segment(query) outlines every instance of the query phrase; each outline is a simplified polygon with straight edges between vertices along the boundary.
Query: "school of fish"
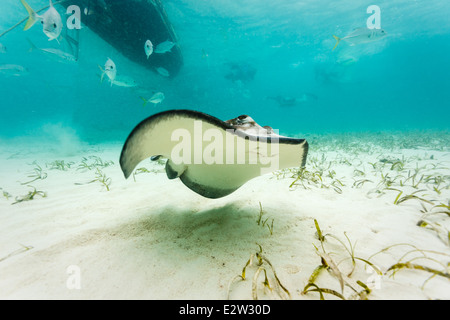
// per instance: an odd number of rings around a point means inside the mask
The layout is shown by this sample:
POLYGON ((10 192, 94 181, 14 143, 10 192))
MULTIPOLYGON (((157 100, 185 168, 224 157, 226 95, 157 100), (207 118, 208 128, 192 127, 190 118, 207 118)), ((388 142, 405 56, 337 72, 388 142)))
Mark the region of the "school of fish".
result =
MULTIPOLYGON (((63 29, 63 24, 61 16, 54 6, 52 0, 49 0, 48 10, 41 15, 37 14, 35 10, 24 0, 20 0, 22 4, 28 13, 28 19, 23 30, 28 30, 34 26, 37 22, 41 22, 43 33, 48 37, 48 41, 56 40, 59 45, 63 37, 61 33, 63 29)), ((333 36, 336 41, 335 45, 332 50, 336 49, 342 40, 352 46, 378 41, 384 38, 387 34, 385 30, 381 29, 358 28, 343 37, 333 36)), ((135 80, 123 75, 118 76, 116 65, 112 59, 108 58, 103 67, 99 65, 101 72, 101 82, 103 82, 106 76, 111 86, 125 87, 130 88, 138 86, 135 80)), ((27 38, 30 45, 30 51, 36 51, 59 62, 70 63, 76 63, 78 59, 74 55, 55 48, 40 48, 33 44, 31 40, 27 38)), ((176 44, 168 39, 155 46, 151 40, 149 39, 144 42, 144 52, 148 61, 153 54, 169 54, 176 44)), ((22 66, 11 64, 0 65, 0 75, 9 76, 19 76, 28 74, 28 69, 22 66)), ((151 103, 155 105, 161 104, 165 98, 164 92, 156 92, 148 99, 141 97, 144 101, 144 105, 151 103)), ((357 59, 353 57, 339 57, 338 62, 342 65, 350 65, 356 63, 357 59)), ((169 71, 161 66, 154 69, 161 77, 170 77, 169 71)), ((6 46, 0 43, 0 54, 6 54, 7 50, 6 46)), ((95 11, 85 9, 85 15, 94 15, 95 11)))

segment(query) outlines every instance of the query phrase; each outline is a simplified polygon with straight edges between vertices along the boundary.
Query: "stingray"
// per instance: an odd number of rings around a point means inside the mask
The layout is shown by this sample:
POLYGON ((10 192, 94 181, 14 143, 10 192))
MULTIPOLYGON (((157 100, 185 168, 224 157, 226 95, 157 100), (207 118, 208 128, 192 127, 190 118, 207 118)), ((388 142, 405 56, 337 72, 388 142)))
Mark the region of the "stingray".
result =
POLYGON ((167 159, 165 169, 168 179, 174 179, 179 178, 188 188, 204 197, 214 199, 226 196, 237 190, 248 181, 261 175, 278 170, 293 167, 304 167, 308 150, 307 140, 280 136, 269 126, 261 127, 249 116, 243 115, 230 120, 224 121, 207 114, 190 110, 169 110, 151 116, 139 123, 129 135, 123 147, 120 159, 120 165, 126 179, 129 177, 140 162, 148 158, 152 160, 167 159))

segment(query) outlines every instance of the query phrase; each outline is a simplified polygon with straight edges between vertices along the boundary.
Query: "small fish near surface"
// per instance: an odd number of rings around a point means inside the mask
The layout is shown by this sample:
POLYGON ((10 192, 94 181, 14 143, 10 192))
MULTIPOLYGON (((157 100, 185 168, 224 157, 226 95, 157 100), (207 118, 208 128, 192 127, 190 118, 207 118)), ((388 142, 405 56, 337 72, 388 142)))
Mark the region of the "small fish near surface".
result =
POLYGON ((25 0, 21 0, 21 2, 26 9, 29 15, 29 18, 25 26, 24 30, 29 30, 39 19, 43 27, 43 31, 45 35, 49 38, 49 41, 53 40, 57 40, 59 42, 58 38, 60 37, 63 26, 62 20, 60 15, 53 5, 52 1, 50 0, 50 7, 42 16, 37 14, 28 4, 25 0))
POLYGON ((157 69, 156 67, 156 71, 161 75, 165 77, 169 77, 170 75, 169 71, 166 69, 162 67, 158 67, 157 69))
POLYGON ((33 42, 29 39, 27 38, 28 41, 30 45, 30 52, 37 50, 41 53, 51 58, 60 62, 70 63, 74 63, 78 61, 74 55, 73 55, 58 49, 52 48, 39 48, 35 46, 33 42))
POLYGON ((338 37, 335 35, 332 36, 336 39, 336 43, 333 49, 334 51, 338 45, 342 41, 346 41, 352 46, 364 43, 374 42, 375 41, 380 40, 388 34, 382 29, 374 29, 362 28, 358 28, 346 36, 342 38, 338 37))
POLYGON ((9 76, 13 76, 17 77, 21 76, 26 75, 28 74, 28 70, 24 67, 20 65, 8 64, 3 64, 5 65, 0 65, 0 75, 9 76))
POLYGON ((105 75, 109 78, 111 86, 113 86, 117 73, 117 71, 115 63, 109 58, 108 58, 105 64, 104 69, 100 66, 99 67, 102 72, 101 77, 101 82, 103 82, 104 76, 105 75))
POLYGON ((0 53, 7 53, 7 49, 5 45, 4 47, 4 45, 0 43, 0 53))
POLYGON ((171 52, 171 50, 175 45, 176 44, 168 40, 165 41, 157 45, 154 51, 154 52, 159 54, 163 54, 167 52, 171 52))
POLYGON ((153 52, 153 45, 151 41, 149 40, 147 40, 144 46, 145 51, 147 58, 148 60, 150 56, 153 52))
POLYGON ((140 98, 144 101, 144 106, 148 105, 146 104, 148 103, 152 103, 155 105, 162 103, 162 102, 165 98, 165 97, 164 93, 160 92, 156 92, 150 99, 146 99, 143 97, 140 98))
POLYGON ((87 16, 91 16, 96 14, 96 11, 92 8, 88 7, 90 8, 86 7, 84 10, 84 14, 87 16))
POLYGON ((342 66, 347 67, 353 65, 358 62, 358 58, 354 56, 348 55, 343 55, 345 56, 340 56, 336 59, 336 63, 342 66))
POLYGON ((136 81, 133 78, 126 76, 117 75, 113 81, 112 82, 113 85, 115 86, 129 88, 137 87, 138 85, 136 81))

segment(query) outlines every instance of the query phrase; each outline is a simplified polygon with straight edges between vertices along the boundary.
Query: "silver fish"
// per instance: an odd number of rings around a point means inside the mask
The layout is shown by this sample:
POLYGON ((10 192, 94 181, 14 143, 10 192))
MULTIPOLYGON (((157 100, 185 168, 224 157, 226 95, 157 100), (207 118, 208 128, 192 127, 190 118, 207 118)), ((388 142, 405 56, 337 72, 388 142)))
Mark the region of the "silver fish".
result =
POLYGON ((159 44, 157 46, 154 51, 156 53, 162 54, 168 52, 172 51, 171 50, 175 45, 176 44, 168 40, 166 40, 166 41, 159 44))
POLYGON ((43 54, 51 58, 61 62, 67 62, 72 63, 77 61, 76 57, 73 55, 58 49, 50 48, 38 48, 32 43, 30 39, 27 39, 30 44, 30 52, 34 50, 37 50, 43 54))
POLYGON ((170 75, 170 73, 165 68, 159 67, 155 69, 157 70, 157 72, 161 75, 165 77, 169 77, 170 75))
POLYGON ((100 66, 99 67, 102 72, 101 78, 101 82, 103 82, 104 77, 105 73, 108 78, 109 78, 111 86, 113 86, 113 81, 114 83, 117 73, 117 71, 115 63, 109 58, 108 58, 105 64, 104 69, 100 66))
POLYGON ((358 62, 358 58, 355 57, 350 55, 343 55, 345 56, 338 57, 336 61, 336 63, 337 63, 343 66, 350 66, 358 62))
POLYGON ((87 16, 95 15, 96 13, 96 11, 94 9, 90 8, 85 8, 84 10, 84 14, 87 16))
POLYGON ((149 40, 147 40, 144 47, 147 58, 148 60, 150 56, 153 52, 153 45, 151 41, 149 40))
POLYGON ((0 65, 0 73, 1 75, 10 76, 19 76, 26 75, 28 74, 28 70, 24 67, 20 65, 8 64, 3 64, 5 65, 0 65))
POLYGON ((142 97, 141 98, 144 102, 144 107, 145 105, 146 107, 147 103, 152 103, 156 105, 163 102, 162 101, 166 98, 165 97, 164 93, 160 92, 158 92, 154 94, 150 99, 146 99, 142 97))
POLYGON ((119 76, 118 74, 112 82, 113 85, 115 86, 131 88, 132 87, 137 87, 138 85, 135 80, 130 77, 126 76, 119 76))
POLYGON ((342 40, 346 41, 352 46, 363 43, 367 43, 379 40, 385 37, 388 34, 382 29, 374 29, 362 28, 358 28, 346 36, 342 38, 338 37, 334 35, 332 36, 336 39, 336 43, 333 49, 334 50, 342 40))
POLYGON ((20 0, 28 12, 29 18, 25 26, 24 30, 29 30, 39 19, 43 27, 43 31, 45 35, 49 38, 49 41, 56 39, 59 43, 58 39, 61 33, 63 26, 62 20, 60 15, 54 7, 52 1, 50 0, 50 8, 41 16, 36 13, 28 4, 25 0, 20 0))

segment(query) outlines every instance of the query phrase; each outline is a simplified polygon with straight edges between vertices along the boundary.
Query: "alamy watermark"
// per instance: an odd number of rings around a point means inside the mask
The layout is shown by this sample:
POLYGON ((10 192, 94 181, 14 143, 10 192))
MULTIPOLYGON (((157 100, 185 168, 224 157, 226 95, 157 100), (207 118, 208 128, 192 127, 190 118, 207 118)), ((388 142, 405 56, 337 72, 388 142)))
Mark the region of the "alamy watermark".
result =
MULTIPOLYGON (((70 30, 77 29, 75 30, 80 30, 81 28, 81 10, 79 6, 75 5, 71 5, 67 8, 66 15, 70 15, 67 20, 67 28, 70 30)), ((87 10, 86 8, 85 14, 88 14, 87 10)))
POLYGON ((216 164, 238 164, 260 165, 262 170, 266 172, 274 171, 279 169, 279 137, 276 130, 272 131, 276 134, 249 135, 245 134, 244 131, 236 129, 229 129, 223 130, 215 128, 203 129, 203 122, 195 119, 193 127, 193 135, 189 130, 182 128, 176 129, 171 133, 171 142, 178 142, 172 149, 170 160, 176 165, 199 164, 205 164, 209 165, 216 164))
POLYGON ((71 265, 67 267, 66 272, 68 275, 66 282, 66 285, 67 289, 72 290, 80 290, 81 288, 81 270, 79 266, 75 265, 71 265))
MULTIPOLYGON (((69 5, 65 14, 70 15, 67 20, 67 26, 69 30, 77 29, 77 30, 81 29, 81 19, 82 13, 80 7, 76 5, 69 5)), ((368 29, 381 29, 381 8, 377 5, 371 5, 367 8, 366 12, 372 15, 367 19, 366 24, 368 29)), ((89 14, 89 9, 85 8, 84 12, 85 16, 89 14)))
POLYGON ((366 271, 366 272, 369 276, 366 281, 366 283, 367 287, 371 290, 377 290, 381 289, 382 277, 382 276, 373 269, 372 268, 368 268, 366 271))
POLYGON ((368 29, 381 29, 381 10, 379 6, 375 5, 371 5, 367 8, 366 12, 369 14, 373 14, 367 19, 366 24, 368 29))

